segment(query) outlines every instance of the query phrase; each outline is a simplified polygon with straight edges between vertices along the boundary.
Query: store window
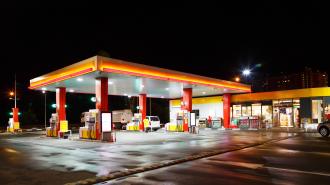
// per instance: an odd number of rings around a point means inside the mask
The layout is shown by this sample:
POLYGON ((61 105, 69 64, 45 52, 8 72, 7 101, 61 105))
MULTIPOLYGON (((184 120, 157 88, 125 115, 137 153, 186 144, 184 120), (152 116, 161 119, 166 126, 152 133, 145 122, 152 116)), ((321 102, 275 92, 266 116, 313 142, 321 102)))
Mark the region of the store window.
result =
POLYGON ((280 120, 280 126, 283 127, 293 127, 292 120, 292 107, 281 107, 279 108, 280 120))
POLYGON ((293 121, 295 126, 299 128, 303 127, 302 126, 300 123, 300 100, 298 99, 294 99, 293 102, 293 121))
POLYGON ((251 116, 251 106, 242 106, 242 116, 251 116))
POLYGON ((293 121, 293 103, 292 99, 287 99, 289 100, 279 100, 273 101, 273 122, 274 126, 287 127, 292 127, 294 126, 293 121))
POLYGON ((312 100, 312 122, 315 123, 319 123, 323 121, 323 113, 322 102, 324 101, 320 100, 312 100))
POLYGON ((291 99, 289 100, 280 100, 279 115, 280 113, 280 126, 283 127, 293 127, 293 119, 292 114, 293 110, 292 105, 292 101, 291 99))
POLYGON ((256 116, 261 117, 261 104, 259 103, 257 104, 252 104, 252 116, 256 116))
POLYGON ((232 112, 233 110, 232 114, 231 125, 236 126, 237 126, 239 122, 239 118, 241 117, 241 105, 233 105, 232 108, 232 112))
POLYGON ((262 118, 261 116, 262 123, 262 127, 265 128, 271 128, 272 126, 272 106, 270 105, 262 105, 262 118))
POLYGON ((324 107, 325 118, 326 120, 330 120, 330 104, 325 104, 324 107))
POLYGON ((274 100, 273 103, 273 127, 279 127, 280 123, 279 118, 279 102, 278 100, 274 100))
POLYGON ((233 105, 233 118, 236 118, 241 117, 241 105, 233 105))

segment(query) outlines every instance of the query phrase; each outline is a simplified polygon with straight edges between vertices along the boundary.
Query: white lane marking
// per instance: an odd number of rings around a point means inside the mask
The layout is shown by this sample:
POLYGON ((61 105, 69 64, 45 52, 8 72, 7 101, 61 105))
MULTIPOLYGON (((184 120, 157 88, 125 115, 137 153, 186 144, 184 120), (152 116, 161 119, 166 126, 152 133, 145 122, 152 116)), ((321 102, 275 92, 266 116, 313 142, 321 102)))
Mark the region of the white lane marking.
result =
POLYGON ((20 153, 20 152, 14 149, 8 148, 4 148, 4 152, 5 151, 9 153, 20 153))
POLYGON ((252 169, 264 168, 272 170, 284 171, 288 172, 297 173, 309 174, 313 175, 326 176, 330 176, 330 173, 326 173, 310 171, 305 171, 293 169, 281 168, 276 167, 264 166, 264 164, 250 163, 243 162, 227 161, 220 161, 210 160, 213 162, 220 163, 222 164, 235 166, 247 168, 252 169))
POLYGON ((275 149, 277 148, 273 149, 275 148, 270 149, 266 148, 258 148, 258 150, 268 151, 275 152, 273 151, 280 153, 297 153, 312 154, 320 155, 325 156, 330 156, 330 153, 322 152, 315 152, 303 151, 297 150, 281 149, 275 149))
POLYGON ((253 163, 240 162, 230 161, 222 161, 210 160, 210 161, 223 164, 228 165, 236 166, 241 167, 243 167, 253 169, 261 168, 265 165, 261 164, 253 163))
POLYGON ((274 167, 263 167, 265 168, 273 170, 284 171, 286 172, 299 173, 314 175, 324 176, 328 176, 329 178, 330 174, 328 173, 316 172, 310 171, 306 171, 291 169, 280 168, 274 167))

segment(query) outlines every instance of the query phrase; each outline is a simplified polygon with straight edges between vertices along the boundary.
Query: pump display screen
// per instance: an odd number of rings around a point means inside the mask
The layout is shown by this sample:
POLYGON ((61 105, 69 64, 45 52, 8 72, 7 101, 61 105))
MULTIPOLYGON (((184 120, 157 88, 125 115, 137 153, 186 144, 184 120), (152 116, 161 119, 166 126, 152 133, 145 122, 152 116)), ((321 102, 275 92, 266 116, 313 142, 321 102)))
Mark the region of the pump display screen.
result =
POLYGON ((111 120, 111 113, 102 113, 101 117, 102 119, 102 132, 110 132, 111 130, 112 125, 111 120))
POLYGON ((88 120, 89 123, 95 123, 95 117, 89 117, 88 120))

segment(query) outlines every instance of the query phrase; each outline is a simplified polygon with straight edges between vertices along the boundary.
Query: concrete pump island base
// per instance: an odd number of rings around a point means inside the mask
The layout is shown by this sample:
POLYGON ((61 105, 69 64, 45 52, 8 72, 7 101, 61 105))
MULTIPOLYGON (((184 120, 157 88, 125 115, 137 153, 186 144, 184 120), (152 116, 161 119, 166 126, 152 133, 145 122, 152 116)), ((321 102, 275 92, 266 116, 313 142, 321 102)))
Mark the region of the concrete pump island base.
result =
POLYGON ((176 119, 165 125, 166 131, 187 132, 192 132, 195 130, 197 117, 196 113, 192 111, 192 98, 206 96, 223 95, 223 104, 220 116, 223 118, 223 124, 224 128, 229 128, 230 122, 230 104, 231 94, 251 92, 250 86, 244 84, 211 78, 170 70, 149 66, 99 56, 95 56, 36 78, 30 80, 30 89, 56 92, 56 113, 53 113, 50 122, 50 127, 47 128, 47 136, 54 137, 62 137, 65 133, 70 132, 69 127, 71 121, 66 119, 66 114, 65 105, 67 92, 72 93, 76 93, 95 94, 96 100, 96 107, 84 113, 84 118, 85 126, 79 129, 79 137, 83 139, 90 139, 114 142, 112 114, 109 110, 108 99, 108 95, 133 96, 139 97, 139 113, 134 115, 132 123, 127 125, 126 130, 132 130, 143 131, 154 127, 152 118, 146 115, 146 105, 147 97, 152 98, 181 99, 180 111, 176 111, 176 119))

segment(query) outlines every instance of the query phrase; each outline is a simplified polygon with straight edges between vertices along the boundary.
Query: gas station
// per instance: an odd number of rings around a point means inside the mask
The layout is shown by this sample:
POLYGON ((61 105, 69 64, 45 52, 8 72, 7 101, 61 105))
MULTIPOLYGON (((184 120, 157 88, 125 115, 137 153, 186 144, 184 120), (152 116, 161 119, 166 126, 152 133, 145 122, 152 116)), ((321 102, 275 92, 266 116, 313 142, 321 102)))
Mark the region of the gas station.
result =
POLYGON ((252 92, 249 85, 186 73, 129 62, 121 60, 98 56, 95 56, 30 80, 30 90, 43 90, 56 92, 56 113, 53 113, 50 120, 50 127, 47 128, 47 136, 59 137, 64 133, 69 131, 69 122, 66 118, 66 92, 73 93, 95 94, 96 100, 95 109, 92 109, 85 113, 85 126, 79 128, 79 137, 85 139, 91 139, 109 141, 113 141, 112 132, 113 128, 111 119, 111 112, 109 112, 108 95, 131 96, 139 97, 139 114, 134 116, 137 121, 134 130, 144 131, 146 124, 146 102, 147 98, 180 99, 180 111, 177 112, 177 118, 176 125, 168 125, 166 129, 169 131, 176 131, 189 132, 195 125, 194 121, 196 116, 192 111, 192 98, 209 96, 222 95, 223 107, 222 105, 223 122, 224 128, 229 128, 230 122, 230 114, 231 94, 244 93, 252 92))

